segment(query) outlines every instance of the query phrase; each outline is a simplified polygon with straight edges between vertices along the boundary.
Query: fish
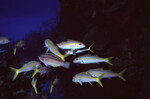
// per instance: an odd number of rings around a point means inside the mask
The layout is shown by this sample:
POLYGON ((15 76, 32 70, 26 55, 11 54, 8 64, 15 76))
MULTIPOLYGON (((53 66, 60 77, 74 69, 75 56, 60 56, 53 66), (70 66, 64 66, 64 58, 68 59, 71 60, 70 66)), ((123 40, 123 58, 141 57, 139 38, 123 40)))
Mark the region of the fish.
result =
POLYGON ((49 73, 49 69, 46 67, 41 67, 38 69, 34 64, 34 72, 31 78, 32 78, 38 73, 40 73, 40 75, 48 74, 49 73))
POLYGON ((57 83, 58 85, 59 79, 56 77, 53 82, 49 82, 51 83, 50 92, 51 95, 53 88, 57 83))
POLYGON ((33 88, 34 88, 35 93, 38 94, 37 88, 36 87, 37 83, 37 79, 35 78, 32 79, 32 83, 31 83, 33 88))
POLYGON ((46 66, 59 67, 60 67, 60 66, 68 69, 70 65, 70 63, 68 62, 66 62, 60 59, 60 58, 53 54, 49 53, 45 53, 43 54, 38 57, 40 61, 46 65, 46 66))
POLYGON ((126 68, 121 71, 122 72, 117 73, 113 72, 110 70, 105 70, 102 68, 99 68, 95 69, 91 69, 85 72, 85 73, 89 74, 93 77, 98 77, 103 74, 106 74, 102 77, 105 78, 110 78, 115 77, 119 77, 124 81, 126 81, 124 77, 123 78, 123 74, 126 70, 126 68))
POLYGON ((82 43, 82 42, 74 40, 69 40, 65 41, 61 41, 63 42, 57 44, 58 47, 62 49, 72 49, 72 50, 84 48, 85 46, 86 45, 82 43))
POLYGON ((67 55, 69 54, 64 55, 60 53, 58 47, 56 46, 55 45, 50 39, 46 39, 45 42, 45 47, 47 47, 47 51, 50 51, 59 57, 64 61, 65 61, 65 58, 70 55, 67 55))
POLYGON ((0 37, 0 45, 9 43, 10 41, 8 38, 4 37, 0 37))
POLYGON ((22 40, 20 40, 16 43, 18 44, 15 44, 14 53, 15 56, 16 52, 16 51, 18 47, 21 47, 25 46, 25 42, 22 40))
POLYGON ((89 51, 93 53, 94 53, 91 49, 91 48, 93 45, 92 43, 92 45, 87 48, 88 49, 75 50, 70 50, 66 51, 66 54, 75 55, 78 53, 83 53, 81 52, 89 51))
POLYGON ((43 66, 39 63, 41 62, 35 61, 29 61, 29 62, 25 64, 19 69, 13 68, 14 67, 9 67, 11 70, 15 72, 14 77, 13 75, 13 80, 15 80, 19 73, 26 72, 34 70, 34 66, 35 64, 36 68, 39 68, 43 66))
POLYGON ((90 83, 91 84, 93 82, 97 82, 102 88, 103 86, 103 85, 100 80, 101 80, 104 75, 105 74, 103 74, 98 77, 93 77, 90 75, 83 72, 82 72, 78 74, 77 74, 74 76, 73 77, 72 81, 76 83, 80 83, 78 84, 82 85, 82 83, 90 83))
POLYGON ((105 62, 109 64, 110 65, 114 65, 109 61, 114 57, 102 58, 96 55, 85 54, 87 55, 80 56, 74 59, 73 62, 73 63, 86 64, 96 63, 105 62))

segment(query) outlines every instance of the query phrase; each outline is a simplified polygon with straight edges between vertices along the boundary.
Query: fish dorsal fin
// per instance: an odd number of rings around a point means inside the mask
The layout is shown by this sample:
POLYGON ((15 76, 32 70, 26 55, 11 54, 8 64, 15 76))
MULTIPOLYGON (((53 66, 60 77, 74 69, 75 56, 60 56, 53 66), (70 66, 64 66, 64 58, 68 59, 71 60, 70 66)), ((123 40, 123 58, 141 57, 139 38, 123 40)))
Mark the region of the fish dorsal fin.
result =
POLYGON ((85 72, 81 72, 80 74, 87 74, 85 72))
POLYGON ((70 39, 67 39, 67 41, 73 41, 75 40, 70 39))
POLYGON ((58 45, 62 43, 71 42, 69 41, 73 41, 75 40, 68 39, 66 40, 64 42, 64 40, 59 43, 58 44, 58 45))
POLYGON ((94 57, 101 58, 97 55, 94 55, 94 57))
POLYGON ((82 55, 85 57, 86 56, 93 56, 91 54, 82 55))
POLYGON ((97 70, 105 70, 102 68, 97 68, 97 70))

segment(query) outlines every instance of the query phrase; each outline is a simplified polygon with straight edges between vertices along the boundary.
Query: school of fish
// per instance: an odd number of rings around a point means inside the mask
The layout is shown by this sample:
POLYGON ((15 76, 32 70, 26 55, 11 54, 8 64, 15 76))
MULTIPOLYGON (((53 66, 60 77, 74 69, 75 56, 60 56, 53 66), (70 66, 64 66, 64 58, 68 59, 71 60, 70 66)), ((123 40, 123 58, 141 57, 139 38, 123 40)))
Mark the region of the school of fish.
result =
MULTIPOLYGON (((36 94, 38 94, 37 88, 36 87, 37 83, 37 79, 32 77, 34 77, 38 72, 41 75, 48 74, 49 72, 49 68, 47 67, 62 67, 66 69, 69 69, 70 65, 70 62, 66 62, 65 59, 67 56, 71 55, 75 55, 79 53, 84 53, 82 52, 88 51, 92 53, 90 54, 86 54, 75 58, 72 62, 75 64, 98 64, 102 62, 108 63, 108 64, 112 66, 111 60, 113 57, 104 58, 100 57, 97 55, 91 55, 94 53, 91 49, 91 48, 93 45, 93 44, 87 48, 85 48, 86 46, 85 44, 79 41, 73 40, 62 41, 62 42, 55 45, 50 39, 46 39, 44 43, 45 43, 45 47, 47 48, 47 52, 42 54, 38 56, 39 60, 40 61, 30 61, 24 64, 23 65, 23 66, 18 69, 14 68, 15 67, 10 67, 11 70, 15 72, 13 79, 14 80, 17 78, 18 74, 23 73, 29 72, 30 71, 34 71, 31 77, 32 78, 33 78, 31 83, 34 89, 36 94), (61 50, 65 50, 65 54, 63 54, 59 51, 61 50), (41 64, 42 63, 46 66, 42 66, 41 64), (49 52, 50 50, 50 54, 49 52)), ((96 69, 91 69, 77 74, 73 76, 72 81, 81 85, 84 83, 88 83, 92 84, 92 82, 97 82, 102 88, 103 86, 103 85, 101 81, 104 78, 109 78, 118 77, 125 81, 125 79, 123 76, 123 74, 126 70, 126 68, 119 72, 119 73, 114 72, 111 70, 105 70, 102 68, 94 68, 96 69)), ((15 46, 14 52, 14 56, 16 53, 16 49, 19 47, 23 47, 25 44, 25 42, 21 40, 17 42, 17 43, 15 46)), ((0 44, 5 44, 10 43, 10 41, 9 39, 4 37, 0 37, 0 44)), ((53 82, 49 82, 51 83, 50 93, 52 93, 53 88, 58 82, 59 84, 59 80, 56 76, 56 78, 53 82)))

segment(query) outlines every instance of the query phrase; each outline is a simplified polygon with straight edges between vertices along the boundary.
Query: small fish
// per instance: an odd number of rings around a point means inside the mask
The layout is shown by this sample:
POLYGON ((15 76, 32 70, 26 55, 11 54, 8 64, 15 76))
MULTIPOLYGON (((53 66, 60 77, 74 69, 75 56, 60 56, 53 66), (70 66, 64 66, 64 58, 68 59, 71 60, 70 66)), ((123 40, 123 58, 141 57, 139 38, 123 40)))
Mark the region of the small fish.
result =
POLYGON ((25 46, 25 42, 23 40, 19 40, 15 46, 14 51, 14 56, 16 53, 16 51, 18 47, 22 47, 25 46))
POLYGON ((56 45, 60 48, 63 49, 72 49, 72 50, 84 48, 85 46, 82 42, 74 40, 66 40, 68 41, 64 41, 56 45))
POLYGON ((116 77, 120 77, 124 82, 125 80, 124 76, 123 78, 123 73, 127 70, 125 69, 118 73, 115 73, 109 70, 105 70, 101 68, 96 68, 98 69, 91 69, 85 72, 85 73, 89 74, 93 77, 98 77, 103 74, 106 74, 102 77, 105 78, 109 78, 116 77))
POLYGON ((58 85, 59 79, 56 77, 53 82, 49 82, 51 83, 50 94, 52 93, 53 88, 57 83, 58 85))
POLYGON ((81 52, 89 51, 93 53, 94 53, 91 49, 91 48, 93 44, 92 45, 87 48, 88 49, 76 50, 70 50, 66 51, 66 54, 69 54, 74 55, 78 53, 83 53, 81 52))
POLYGON ((45 41, 45 45, 48 49, 46 50, 50 51, 59 57, 64 61, 65 61, 65 57, 70 56, 68 54, 64 55, 62 55, 59 51, 57 46, 55 46, 55 45, 51 40, 47 39, 45 41))
POLYGON ((109 61, 114 57, 105 58, 102 58, 96 55, 93 55, 93 56, 89 54, 85 54, 87 55, 80 56, 74 59, 73 62, 74 63, 87 64, 96 63, 105 62, 111 65, 113 64, 109 61))
POLYGON ((72 81, 76 83, 80 83, 81 86, 83 82, 84 83, 90 83, 91 85, 91 82, 97 82, 102 88, 103 86, 103 85, 100 80, 101 80, 104 75, 105 74, 103 74, 98 77, 93 77, 90 75, 83 72, 78 74, 77 74, 74 76, 73 77, 72 81))
POLYGON ((17 68, 10 67, 11 70, 15 72, 13 79, 14 80, 15 80, 19 73, 26 72, 33 70, 34 70, 34 63, 37 69, 38 68, 39 68, 43 65, 39 64, 41 63, 37 61, 31 61, 23 65, 20 69, 15 69, 17 68))
POLYGON ((33 78, 32 81, 32 85, 34 89, 36 94, 38 94, 38 92, 36 87, 37 83, 37 79, 35 78, 33 78))
POLYGON ((32 78, 38 73, 40 73, 40 75, 48 74, 49 73, 49 69, 46 67, 40 67, 39 69, 35 67, 37 66, 34 65, 34 72, 31 78, 32 78))
POLYGON ((70 64, 69 62, 65 62, 60 59, 60 58, 53 54, 49 53, 44 53, 46 54, 43 54, 39 56, 39 60, 45 64, 46 66, 59 67, 61 66, 68 69, 70 64))
POLYGON ((8 38, 4 37, 0 37, 0 45, 9 43, 10 41, 8 38))

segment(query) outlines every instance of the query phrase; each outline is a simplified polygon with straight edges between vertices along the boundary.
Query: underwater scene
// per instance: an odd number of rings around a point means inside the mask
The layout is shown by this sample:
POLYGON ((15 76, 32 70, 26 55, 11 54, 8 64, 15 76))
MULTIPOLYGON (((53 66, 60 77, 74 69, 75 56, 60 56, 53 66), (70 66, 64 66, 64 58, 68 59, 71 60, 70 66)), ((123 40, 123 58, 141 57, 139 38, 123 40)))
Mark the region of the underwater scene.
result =
POLYGON ((149 14, 150 4, 150 0, 143 0, 141 1, 133 0, 62 0, 1 0, 0 3, 0 99, 150 99, 150 75, 149 69, 150 49, 150 18, 149 14))

